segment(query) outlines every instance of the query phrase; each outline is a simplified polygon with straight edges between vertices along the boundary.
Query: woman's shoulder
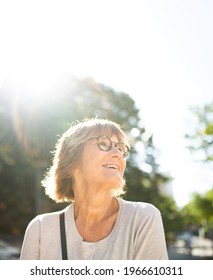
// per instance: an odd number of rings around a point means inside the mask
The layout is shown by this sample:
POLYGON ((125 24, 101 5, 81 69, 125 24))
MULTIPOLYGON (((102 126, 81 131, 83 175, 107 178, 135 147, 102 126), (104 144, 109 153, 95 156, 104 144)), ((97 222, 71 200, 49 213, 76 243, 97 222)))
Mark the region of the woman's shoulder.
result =
POLYGON ((71 205, 70 205, 65 208, 61 210, 57 211, 51 212, 40 214, 34 217, 30 222, 28 226, 28 227, 31 226, 38 224, 49 223, 54 223, 59 221, 59 217, 60 213, 65 212, 65 213, 70 211, 72 207, 71 205))
POLYGON ((150 214, 159 214, 160 212, 158 208, 152 204, 151 203, 136 201, 130 201, 122 199, 120 199, 120 203, 126 212, 128 212, 137 213, 145 215, 150 214))

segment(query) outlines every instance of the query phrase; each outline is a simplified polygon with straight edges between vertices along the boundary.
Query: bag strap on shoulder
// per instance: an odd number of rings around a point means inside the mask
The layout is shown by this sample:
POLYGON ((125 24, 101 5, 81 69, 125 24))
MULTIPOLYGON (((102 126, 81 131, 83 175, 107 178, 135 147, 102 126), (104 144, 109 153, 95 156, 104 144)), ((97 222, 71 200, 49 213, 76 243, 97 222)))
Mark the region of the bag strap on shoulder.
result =
POLYGON ((62 258, 64 260, 68 260, 67 251, 66 233, 65 232, 65 214, 66 213, 62 212, 60 214, 60 228, 61 242, 62 258))

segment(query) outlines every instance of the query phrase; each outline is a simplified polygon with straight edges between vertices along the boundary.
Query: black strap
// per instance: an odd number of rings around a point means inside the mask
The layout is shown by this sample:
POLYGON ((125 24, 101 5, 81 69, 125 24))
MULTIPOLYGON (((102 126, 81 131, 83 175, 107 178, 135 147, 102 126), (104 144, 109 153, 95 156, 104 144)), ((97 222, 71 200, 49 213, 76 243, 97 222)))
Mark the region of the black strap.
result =
POLYGON ((66 235, 65 232, 65 213, 63 212, 61 213, 60 214, 60 228, 61 238, 61 242, 62 258, 64 260, 68 260, 67 251, 66 235))

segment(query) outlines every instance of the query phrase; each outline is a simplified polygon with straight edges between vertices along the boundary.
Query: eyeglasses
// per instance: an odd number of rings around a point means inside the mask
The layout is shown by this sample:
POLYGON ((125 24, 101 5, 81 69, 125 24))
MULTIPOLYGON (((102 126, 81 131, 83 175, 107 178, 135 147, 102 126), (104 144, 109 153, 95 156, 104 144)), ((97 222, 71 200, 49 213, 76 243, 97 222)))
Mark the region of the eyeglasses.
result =
POLYGON ((108 151, 111 150, 112 146, 113 142, 115 146, 122 154, 123 159, 124 158, 128 155, 129 149, 129 147, 123 143, 122 142, 118 142, 118 143, 112 141, 109 137, 102 135, 98 136, 95 136, 88 139, 84 142, 94 139, 98 140, 97 141, 97 144, 100 150, 104 151, 108 151))

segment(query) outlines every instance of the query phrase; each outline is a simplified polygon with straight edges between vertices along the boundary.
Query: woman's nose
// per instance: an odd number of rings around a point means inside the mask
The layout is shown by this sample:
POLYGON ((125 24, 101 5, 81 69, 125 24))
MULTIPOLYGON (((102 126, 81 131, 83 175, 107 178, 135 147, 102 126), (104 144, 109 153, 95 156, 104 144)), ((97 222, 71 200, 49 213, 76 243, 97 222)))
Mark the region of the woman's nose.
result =
POLYGON ((122 158, 123 154, 121 150, 116 146, 116 142, 115 144, 114 142, 111 149, 113 153, 113 156, 115 156, 119 158, 122 158))

